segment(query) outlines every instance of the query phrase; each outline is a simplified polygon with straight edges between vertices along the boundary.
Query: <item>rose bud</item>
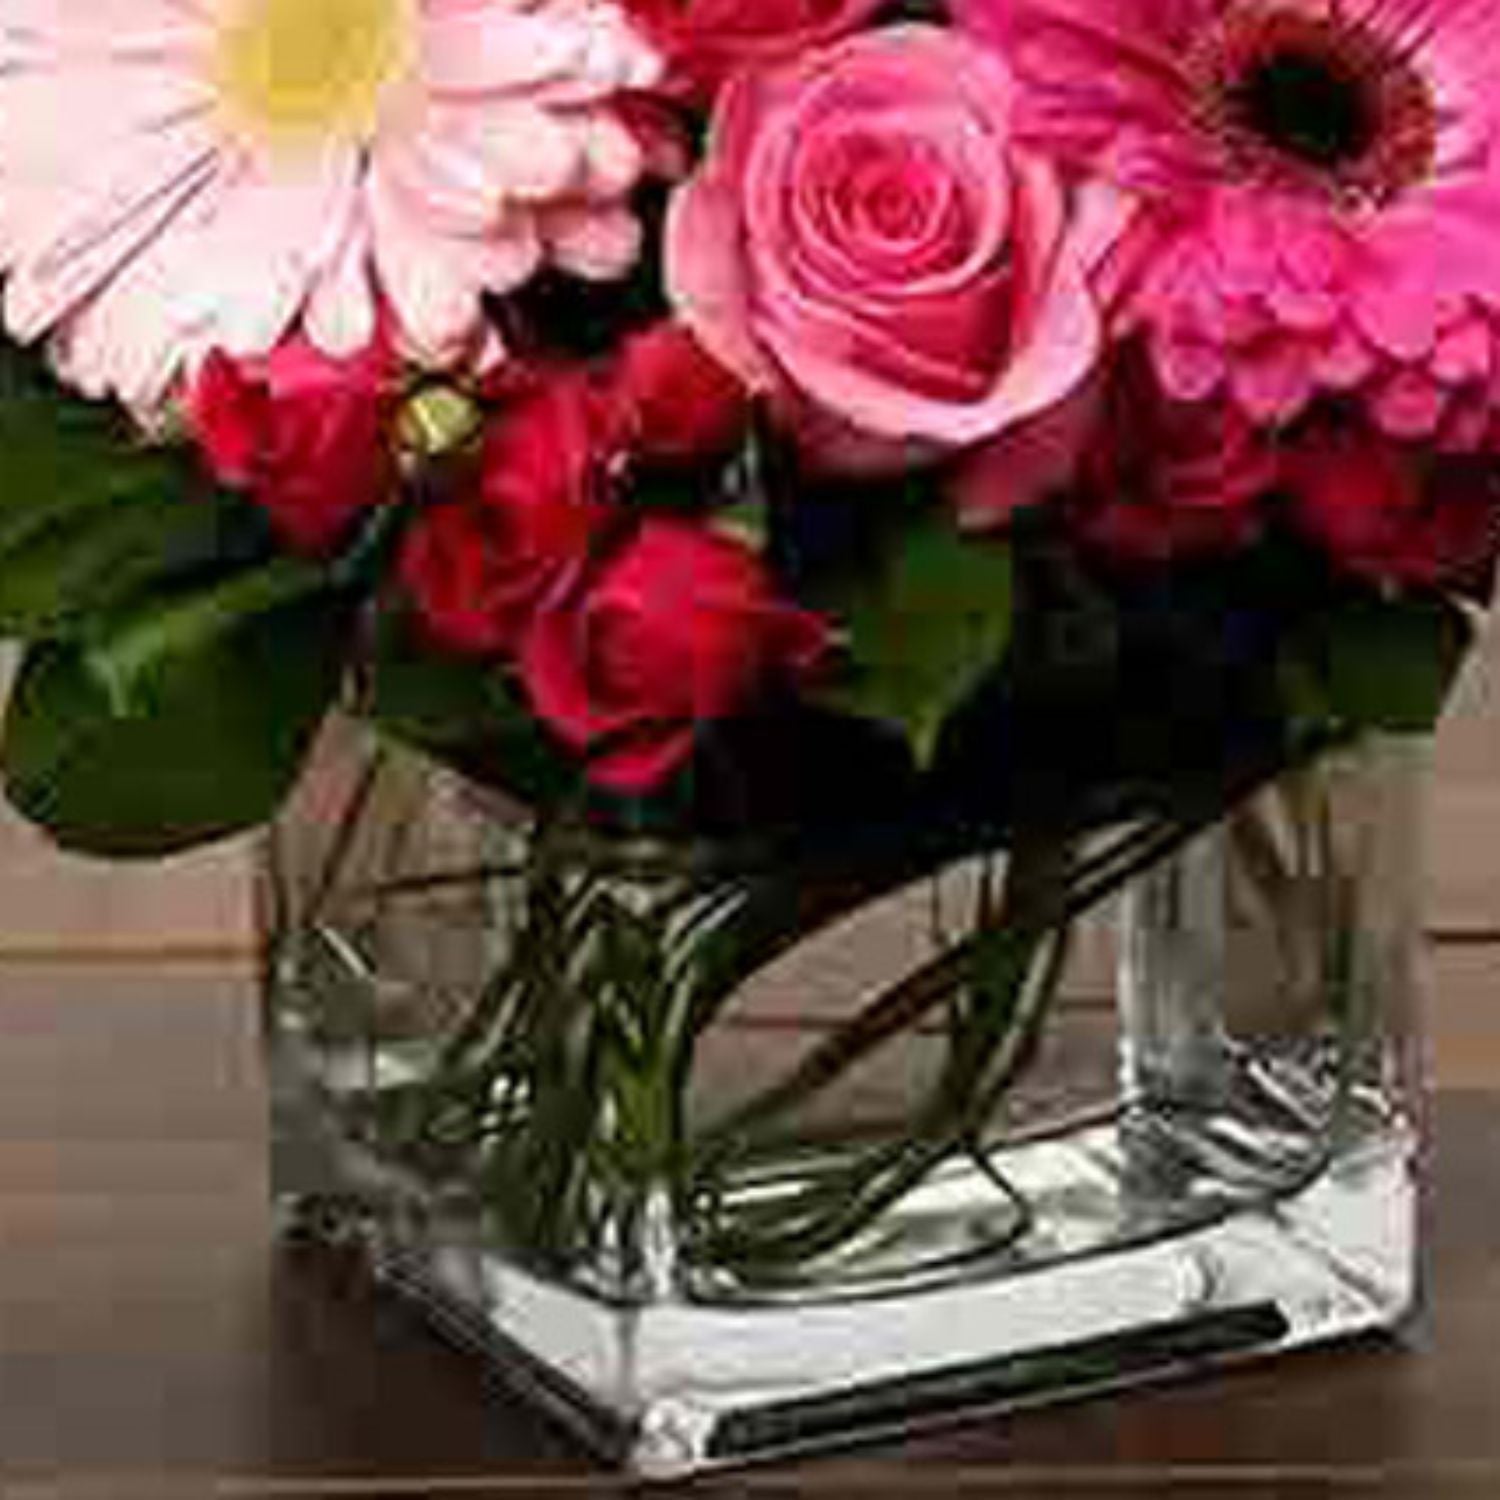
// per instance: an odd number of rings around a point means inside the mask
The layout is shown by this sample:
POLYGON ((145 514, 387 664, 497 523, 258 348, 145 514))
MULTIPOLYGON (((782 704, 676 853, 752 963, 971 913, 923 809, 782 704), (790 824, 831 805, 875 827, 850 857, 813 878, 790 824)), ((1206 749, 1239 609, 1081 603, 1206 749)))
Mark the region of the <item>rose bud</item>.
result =
POLYGON ((398 572, 426 628, 437 643, 455 651, 485 655, 510 654, 537 604, 568 570, 582 563, 606 514, 605 493, 619 443, 619 427, 606 403, 581 379, 565 377, 537 387, 496 419, 484 441, 478 483, 471 492, 433 504, 413 524, 403 546, 398 572))
POLYGON ((817 669, 829 651, 830 635, 821 619, 777 598, 762 562, 751 549, 700 525, 673 518, 651 517, 619 551, 576 579, 572 589, 551 595, 535 615, 521 645, 520 668, 534 710, 566 744, 587 758, 589 779, 612 791, 641 794, 658 786, 691 758, 698 724, 734 716, 775 680, 796 683, 817 669))
POLYGON ((190 427, 217 482, 243 492, 266 513, 279 537, 294 551, 318 556, 336 548, 359 515, 387 498, 395 474, 388 427, 394 381, 394 358, 383 339, 346 358, 329 357, 299 335, 265 355, 239 360, 217 350, 209 354, 187 394, 186 411, 190 427))

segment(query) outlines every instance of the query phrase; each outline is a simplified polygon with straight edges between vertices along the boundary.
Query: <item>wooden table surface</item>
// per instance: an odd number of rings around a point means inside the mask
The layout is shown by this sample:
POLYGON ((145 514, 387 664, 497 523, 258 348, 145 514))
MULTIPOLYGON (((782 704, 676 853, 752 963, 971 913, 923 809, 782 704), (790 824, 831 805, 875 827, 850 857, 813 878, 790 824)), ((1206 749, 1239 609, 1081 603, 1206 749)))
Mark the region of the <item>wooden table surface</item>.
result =
MULTIPOLYGON (((0 1500, 66 1497, 524 1495, 608 1493, 618 1488, 397 1308, 371 1306, 312 1266, 290 1263, 270 1246, 263 1159, 264 1097, 257 1059, 244 848, 231 845, 157 869, 126 872, 60 858, 31 833, 0 817, 0 1500)), ((1410 1350, 1377 1343, 1294 1357, 1201 1382, 989 1422, 901 1447, 742 1474, 693 1487, 724 1494, 1270 1496, 1285 1500, 1336 1493, 1500 1496, 1500 692, 1500 639, 1476 660, 1439 742, 1430 845, 1431 1052, 1436 1089, 1429 1316, 1410 1350)))
MULTIPOLYGON (((504 1393, 484 1386, 473 1363, 430 1337, 403 1309, 371 1303, 324 1266, 275 1253, 268 1236, 250 976, 227 965, 86 972, 17 963, 0 985, 0 1495, 192 1496, 449 1495, 603 1493, 614 1487, 504 1393)), ((723 1494, 818 1494, 1075 1493, 1292 1496, 1335 1480, 1397 1495, 1500 1491, 1500 1093, 1455 1089, 1442 1092, 1437 1113, 1431 1315, 1413 1351, 1378 1344, 1302 1356, 1193 1384, 986 1423, 895 1449, 732 1476, 711 1487, 723 1494)))

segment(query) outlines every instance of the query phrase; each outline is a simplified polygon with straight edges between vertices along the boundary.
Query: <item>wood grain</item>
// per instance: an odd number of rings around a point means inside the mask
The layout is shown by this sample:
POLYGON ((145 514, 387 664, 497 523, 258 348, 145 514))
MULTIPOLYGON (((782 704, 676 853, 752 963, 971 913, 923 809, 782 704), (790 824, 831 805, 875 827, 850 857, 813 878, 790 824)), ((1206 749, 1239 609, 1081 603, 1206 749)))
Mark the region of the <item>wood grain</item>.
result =
MULTIPOLYGON (((10 965, 0 968, 0 1465, 0 1493, 12 1497, 332 1496, 610 1494, 627 1488, 588 1471, 560 1438, 409 1318, 317 1262, 273 1254, 264 1202, 262 1089, 255 1061, 249 974, 220 966, 155 974, 10 965)), ((692 1494, 898 1496, 948 1494, 1292 1497, 1344 1491, 1409 1496, 1500 1493, 1500 1386, 1491 1377, 1500 1320, 1500 1218, 1491 1211, 1500 1147, 1500 1094, 1448 1091, 1438 1104, 1431 1309, 1411 1352, 1380 1343, 1322 1352, 1174 1388, 995 1421, 901 1446, 692 1486, 692 1494)))

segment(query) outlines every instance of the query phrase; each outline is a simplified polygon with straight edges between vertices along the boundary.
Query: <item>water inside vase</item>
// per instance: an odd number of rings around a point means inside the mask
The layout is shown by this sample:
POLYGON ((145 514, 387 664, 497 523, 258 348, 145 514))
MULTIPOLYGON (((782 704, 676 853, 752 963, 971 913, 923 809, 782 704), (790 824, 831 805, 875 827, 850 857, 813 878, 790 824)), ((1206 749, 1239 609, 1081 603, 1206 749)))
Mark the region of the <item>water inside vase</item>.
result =
MULTIPOLYGON (((757 968, 661 1071, 659 985, 634 989, 618 977, 661 960, 630 949, 652 904, 637 878, 600 877, 609 923, 559 927, 572 974, 614 975, 604 988, 542 1008, 513 1051, 455 1045, 484 1020, 485 988, 535 933, 520 911, 530 862, 524 827, 461 784, 399 761, 357 771, 336 759, 281 828, 268 872, 268 1005, 278 1195, 298 1229, 357 1242, 405 1284, 565 1381, 567 1409, 614 1412, 642 1454, 682 1451, 690 1468, 748 1420, 747 1450, 784 1445, 744 1415, 878 1381, 1070 1350, 1039 1386, 1077 1386, 1082 1349, 1124 1378, 1141 1346, 1177 1357, 1180 1320, 1229 1317, 1255 1347, 1279 1347, 1398 1321, 1413 1299, 1415 1131, 1410 880, 1389 878, 1403 802, 1341 802, 1338 840, 1296 803, 1270 804, 1247 834, 1209 833, 1073 923, 1035 1027, 1000 1090, 959 1130, 938 1109, 984 997, 935 1002, 819 1086, 792 1093, 742 1149, 714 1154, 725 1123, 752 1118, 908 976, 960 941, 998 872, 995 858, 966 859, 855 908, 757 968), (591 969, 588 944, 617 944, 591 969)), ((514 1003, 490 995, 489 1026, 514 1003)), ((1009 1364, 1000 1385, 1031 1389, 1009 1364)))

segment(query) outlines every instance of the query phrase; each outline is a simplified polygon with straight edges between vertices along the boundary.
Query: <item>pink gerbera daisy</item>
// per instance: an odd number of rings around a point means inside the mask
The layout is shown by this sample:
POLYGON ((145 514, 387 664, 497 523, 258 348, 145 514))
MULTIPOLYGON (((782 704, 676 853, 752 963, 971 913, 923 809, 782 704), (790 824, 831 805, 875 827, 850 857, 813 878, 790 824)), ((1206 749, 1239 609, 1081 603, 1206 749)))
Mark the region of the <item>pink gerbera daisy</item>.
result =
POLYGON ((636 142, 610 108, 613 95, 654 79, 659 61, 608 0, 0 0, 0 272, 8 273, 3 314, 10 336, 26 342, 51 331, 60 370, 85 391, 149 407, 210 346, 248 355, 269 350, 300 320, 313 344, 337 356, 369 342, 383 301, 408 352, 438 362, 469 349, 482 331, 481 294, 512 291, 548 259, 587 276, 621 273, 635 257, 638 227, 623 201, 641 166, 636 142))
POLYGON ((1388 434, 1466 449, 1497 445, 1500 422, 1500 7, 1494 0, 956 0, 962 22, 1004 49, 1023 84, 1025 129, 1064 158, 1129 190, 1139 207, 1105 284, 1120 329, 1142 329, 1164 387, 1183 401, 1224 395, 1259 424, 1285 423, 1322 391, 1356 392, 1388 434))

